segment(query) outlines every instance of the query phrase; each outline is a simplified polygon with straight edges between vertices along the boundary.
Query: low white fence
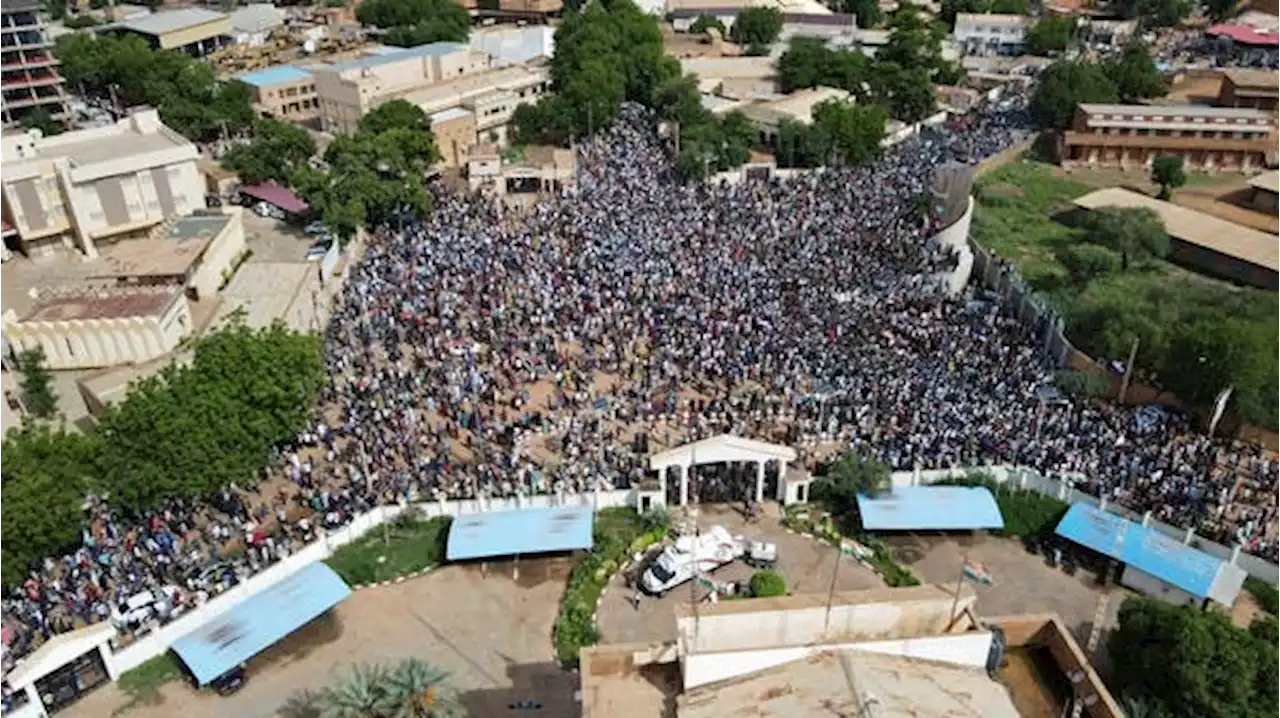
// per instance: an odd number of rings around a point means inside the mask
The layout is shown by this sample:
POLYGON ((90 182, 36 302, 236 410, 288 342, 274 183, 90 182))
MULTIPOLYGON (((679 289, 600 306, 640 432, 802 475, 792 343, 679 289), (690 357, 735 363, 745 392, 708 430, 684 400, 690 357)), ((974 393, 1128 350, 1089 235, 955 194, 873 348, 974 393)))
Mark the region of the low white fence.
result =
MULTIPOLYGON (((382 506, 355 517, 351 523, 337 530, 325 533, 321 538, 286 558, 187 613, 176 620, 158 628, 132 643, 117 650, 103 650, 104 660, 109 674, 114 678, 167 651, 174 641, 201 628, 242 601, 280 582, 311 563, 327 559, 339 548, 357 539, 401 514, 407 506, 382 506)), ((437 501, 415 504, 425 515, 431 517, 445 515, 454 516, 491 511, 569 506, 591 506, 598 510, 605 508, 635 505, 639 493, 633 490, 614 490, 580 494, 548 495, 495 499, 437 501)))
POLYGON ((1280 584, 1280 566, 1264 559, 1241 551, 1239 546, 1229 547, 1197 535, 1190 529, 1179 528, 1133 511, 1115 502, 1102 499, 1075 488, 1074 483, 1083 479, 1083 475, 1066 475, 1059 479, 1043 475, 1031 468, 998 465, 981 467, 893 472, 892 479, 893 486, 908 486, 929 484, 948 479, 965 478, 970 472, 979 471, 989 474, 997 483, 1006 484, 1056 498, 1066 503, 1083 502, 1148 526, 1174 539, 1239 566, 1250 575, 1274 586, 1280 584))

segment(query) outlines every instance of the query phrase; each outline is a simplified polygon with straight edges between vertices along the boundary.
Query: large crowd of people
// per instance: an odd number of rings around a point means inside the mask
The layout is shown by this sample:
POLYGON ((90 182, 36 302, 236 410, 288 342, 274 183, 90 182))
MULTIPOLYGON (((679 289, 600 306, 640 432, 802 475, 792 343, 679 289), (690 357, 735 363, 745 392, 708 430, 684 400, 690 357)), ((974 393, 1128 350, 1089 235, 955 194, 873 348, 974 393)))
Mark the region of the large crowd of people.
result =
MULTIPOLYGON (((3 600, 13 657, 71 626, 109 619, 129 630, 169 619, 376 504, 587 491, 627 486, 646 476, 645 453, 726 432, 795 446, 811 466, 827 453, 851 447, 903 470, 1015 462, 1047 473, 1082 475, 1081 487, 1176 524, 1192 526, 1275 559, 1276 464, 1251 450, 1198 436, 1176 414, 1140 423, 1130 409, 1072 400, 1045 406, 1036 397, 1055 370, 1024 327, 976 289, 951 299, 940 293, 933 275, 941 263, 927 241, 929 223, 919 203, 939 166, 956 161, 976 162, 1024 139, 1028 133, 1022 98, 983 108, 963 124, 923 131, 865 165, 734 184, 685 182, 678 177, 648 111, 627 105, 613 126, 578 147, 578 184, 521 211, 486 197, 439 194, 434 212, 380 229, 353 270, 325 333, 325 359, 330 373, 314 426, 283 452, 282 470, 265 491, 228 490, 199 506, 176 502, 135 525, 98 504, 79 551, 49 561, 3 600)), ((707 471, 695 489, 704 499, 738 499, 748 482, 707 471)))

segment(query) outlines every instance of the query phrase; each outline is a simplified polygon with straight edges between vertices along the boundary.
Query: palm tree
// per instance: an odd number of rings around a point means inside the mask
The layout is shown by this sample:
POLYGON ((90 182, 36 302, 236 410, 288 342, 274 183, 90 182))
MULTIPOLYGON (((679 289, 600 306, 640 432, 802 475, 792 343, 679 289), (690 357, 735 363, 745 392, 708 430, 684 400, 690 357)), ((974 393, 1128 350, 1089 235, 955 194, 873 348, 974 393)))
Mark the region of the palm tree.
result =
POLYGON ((457 718, 465 714, 455 690, 447 683, 448 675, 446 671, 415 658, 410 658, 402 661, 391 669, 386 687, 390 703, 396 707, 389 718, 457 718))
POLYGON ((292 695, 280 710, 280 714, 286 718, 321 718, 321 705, 322 693, 308 689, 304 689, 292 695))
POLYGON ((323 691, 320 697, 321 714, 323 718, 385 718, 391 715, 394 708, 388 699, 387 687, 391 673, 382 664, 355 664, 349 672, 323 691))

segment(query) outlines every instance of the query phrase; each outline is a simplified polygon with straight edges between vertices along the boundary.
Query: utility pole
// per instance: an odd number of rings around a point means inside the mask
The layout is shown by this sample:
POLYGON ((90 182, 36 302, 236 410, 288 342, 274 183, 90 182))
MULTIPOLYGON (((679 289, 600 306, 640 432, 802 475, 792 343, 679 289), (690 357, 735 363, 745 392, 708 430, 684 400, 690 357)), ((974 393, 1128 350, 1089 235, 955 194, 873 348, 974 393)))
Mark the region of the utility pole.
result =
POLYGON ((956 614, 965 576, 965 566, 967 562, 967 557, 963 557, 961 563, 961 568, 958 577, 952 605, 947 626, 948 631, 954 626, 956 619, 956 614))
POLYGON ((825 614, 823 635, 826 639, 829 629, 833 601, 837 584, 838 570, 843 557, 843 549, 842 542, 837 542, 836 547, 837 551, 829 588, 825 614))
POLYGON ((1119 394, 1117 398, 1117 403, 1123 405, 1130 382, 1134 364, 1139 345, 1139 339, 1135 336, 1125 367, 1125 369, 1119 394))

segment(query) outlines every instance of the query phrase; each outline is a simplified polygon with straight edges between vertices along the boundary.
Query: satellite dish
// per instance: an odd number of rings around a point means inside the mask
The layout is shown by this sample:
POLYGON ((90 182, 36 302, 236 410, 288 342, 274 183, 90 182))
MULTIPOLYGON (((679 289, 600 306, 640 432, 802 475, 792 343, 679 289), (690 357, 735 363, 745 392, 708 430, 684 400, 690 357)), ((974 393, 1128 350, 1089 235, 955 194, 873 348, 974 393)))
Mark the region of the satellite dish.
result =
POLYGON ((315 52, 316 48, 316 43, 314 39, 309 39, 304 42, 302 50, 307 54, 311 54, 315 52))

